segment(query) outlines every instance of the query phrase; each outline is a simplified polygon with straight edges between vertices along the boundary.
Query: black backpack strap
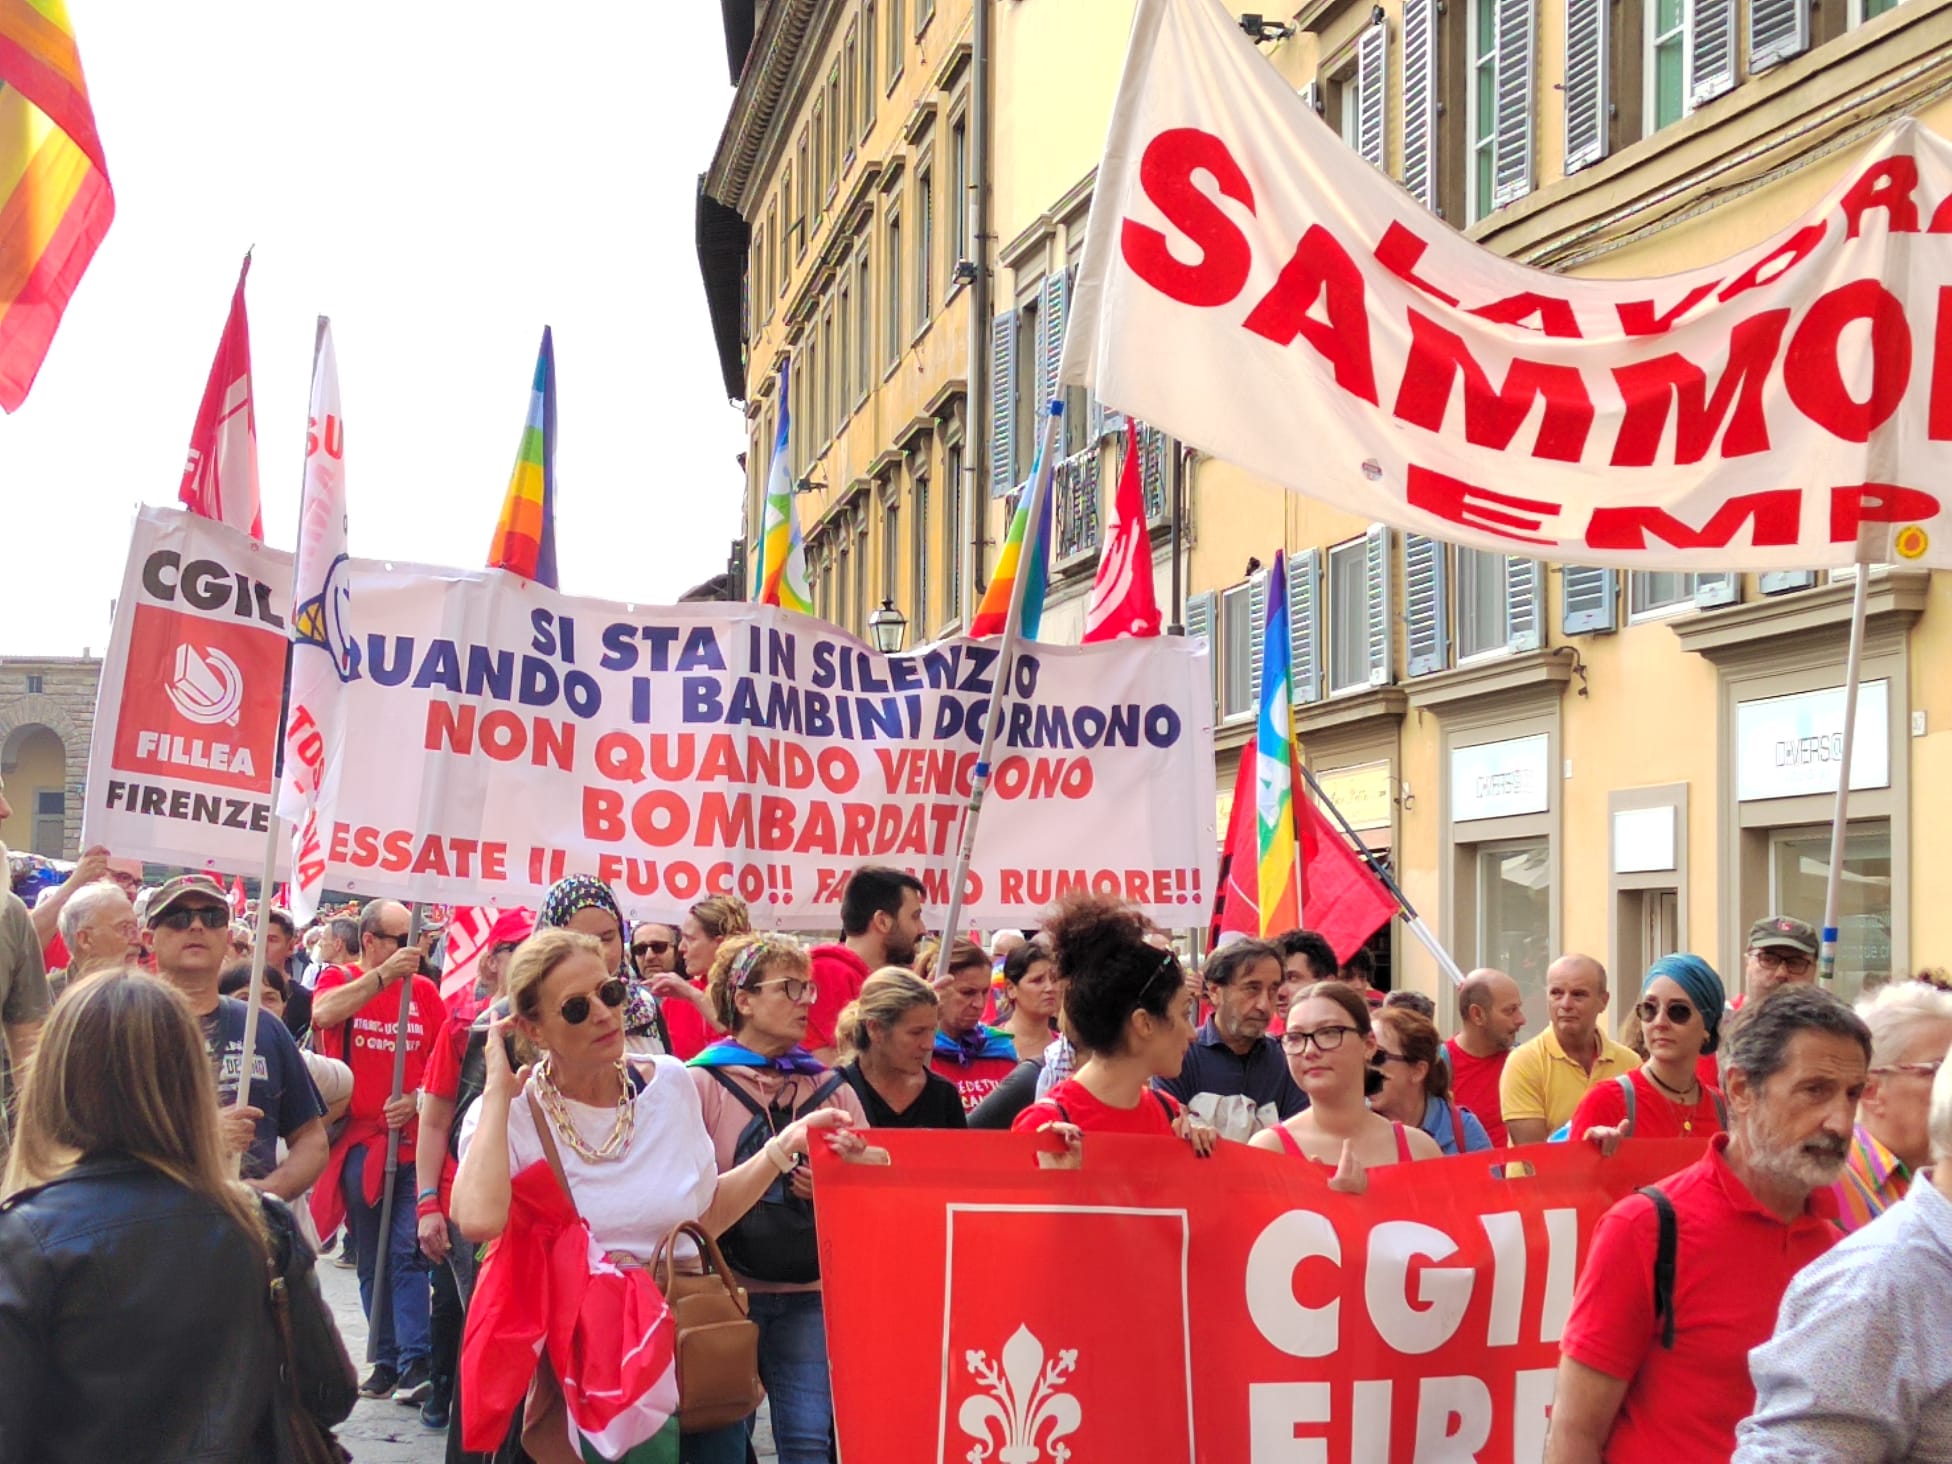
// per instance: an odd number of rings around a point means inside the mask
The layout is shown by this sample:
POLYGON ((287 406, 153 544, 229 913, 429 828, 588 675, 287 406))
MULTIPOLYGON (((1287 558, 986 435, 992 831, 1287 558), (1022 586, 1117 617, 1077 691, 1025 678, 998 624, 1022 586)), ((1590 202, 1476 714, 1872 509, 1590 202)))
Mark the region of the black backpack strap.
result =
POLYGON ((1675 1334, 1674 1303, 1674 1285, 1677 1238, 1676 1214, 1670 1200, 1658 1186, 1645 1186, 1638 1191, 1654 1204, 1658 1224, 1657 1247, 1653 1273, 1655 1317, 1661 1322, 1660 1344, 1664 1350, 1673 1350, 1675 1334))
POLYGON ((1728 1128, 1728 1114, 1725 1100, 1721 1091, 1716 1089, 1710 1089, 1716 1112, 1719 1127, 1725 1132, 1728 1128))
POLYGON ((705 1067, 708 1074, 739 1101, 753 1116, 771 1121, 769 1111, 760 1105, 742 1086, 730 1079, 722 1069, 715 1067, 705 1067))
POLYGON ((844 1079, 841 1073, 835 1071, 830 1073, 827 1079, 818 1086, 810 1096, 793 1111, 793 1118, 798 1119, 803 1118, 823 1105, 843 1083, 844 1079))
POLYGON ((1177 1117, 1170 1099, 1162 1092, 1156 1088, 1147 1089, 1155 1098, 1164 1111, 1168 1121, 1169 1126, 1176 1122, 1177 1117))

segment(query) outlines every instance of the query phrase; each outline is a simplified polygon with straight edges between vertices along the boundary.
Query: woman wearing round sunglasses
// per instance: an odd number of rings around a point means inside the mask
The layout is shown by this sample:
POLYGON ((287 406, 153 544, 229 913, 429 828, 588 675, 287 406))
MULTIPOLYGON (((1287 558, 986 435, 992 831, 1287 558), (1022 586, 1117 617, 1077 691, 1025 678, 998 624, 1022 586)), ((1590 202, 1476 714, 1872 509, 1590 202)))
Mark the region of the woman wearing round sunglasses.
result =
MULTIPOLYGON (((465 1235, 477 1242, 496 1240, 512 1225, 533 1223, 539 1199, 555 1190, 535 1118, 539 1111, 555 1145, 578 1217, 587 1224, 598 1252, 647 1262, 672 1226, 694 1220, 716 1236, 738 1221, 823 1130, 835 1144, 846 1144, 847 1114, 823 1112, 786 1124, 766 1150, 721 1174, 693 1084, 682 1065, 668 1056, 627 1062, 623 1014, 627 991, 592 936, 545 929, 518 949, 507 976, 512 1015, 494 1020, 487 1050, 487 1085, 462 1125, 462 1160, 453 1191, 453 1215, 465 1235), (542 1054, 533 1065, 511 1072, 498 1036, 509 1027, 542 1054)), ((482 1356, 481 1375, 466 1376, 467 1417, 498 1433, 491 1396, 517 1411, 513 1434, 490 1458, 521 1461, 519 1401, 495 1386, 502 1370, 487 1361, 499 1350, 473 1340, 468 1355, 482 1356)), ((515 1273, 521 1246, 510 1242, 490 1254, 477 1285, 470 1315, 495 1317, 541 1279, 515 1273)), ((737 1464, 746 1453, 743 1423, 709 1433, 683 1436, 680 1457, 688 1464, 737 1464)), ((580 1343, 637 1347, 642 1338, 583 1336, 580 1343)))
MULTIPOLYGON (((730 1034, 705 1048, 689 1065, 719 1169, 735 1172, 741 1140, 758 1120, 779 1132, 784 1125, 837 1108, 848 1126, 866 1128, 866 1115, 855 1090, 803 1046, 816 989, 806 948, 787 936, 748 933, 722 942, 711 969, 707 990, 718 1022, 730 1034)), ((759 1372, 768 1396, 773 1434, 780 1464, 826 1464, 833 1422, 818 1261, 809 1262, 804 1244, 812 1235, 812 1176, 803 1164, 779 1175, 748 1223, 724 1238, 727 1260, 750 1294, 752 1320, 759 1326, 759 1372)))
POLYGON ((1437 1142, 1420 1129, 1370 1110, 1369 1097, 1381 1087, 1384 1078, 1371 1063, 1377 1048, 1369 1005, 1353 988, 1339 982, 1316 982, 1297 993, 1281 1040, 1293 1077, 1309 1099, 1309 1107, 1283 1123, 1254 1135, 1249 1145, 1300 1157, 1332 1171, 1331 1187, 1358 1194, 1367 1188, 1366 1170, 1382 1165, 1441 1156, 1437 1142))
POLYGON ((1706 1138, 1726 1127, 1722 1098, 1716 1086, 1702 1076, 1701 1058, 1716 1051, 1726 995, 1720 978, 1702 957, 1675 953, 1655 962, 1644 976, 1639 1003, 1634 1008, 1649 1055, 1642 1067, 1613 1081, 1596 1084, 1580 1102, 1568 1126, 1569 1136, 1593 1140, 1610 1154, 1621 1138, 1706 1138))
POLYGON ((1374 1013, 1375 1050, 1371 1062, 1382 1076, 1382 1083, 1369 1102, 1374 1113, 1422 1130, 1435 1141, 1445 1156, 1491 1148, 1491 1142, 1476 1114, 1458 1105, 1451 1094, 1449 1065, 1440 1058, 1442 1044, 1434 1024, 1421 1013, 1402 1006, 1385 1006, 1374 1013))

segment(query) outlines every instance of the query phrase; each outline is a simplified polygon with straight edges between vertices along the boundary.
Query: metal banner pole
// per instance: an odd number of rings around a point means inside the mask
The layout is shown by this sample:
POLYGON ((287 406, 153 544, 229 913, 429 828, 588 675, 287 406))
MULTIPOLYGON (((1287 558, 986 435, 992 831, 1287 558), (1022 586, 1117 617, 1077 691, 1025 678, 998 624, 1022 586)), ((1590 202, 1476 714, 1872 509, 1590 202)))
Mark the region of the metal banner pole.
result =
MULTIPOLYGON (((376 1362, 381 1325, 390 1301, 387 1282, 391 1222, 399 1161, 400 1129, 389 1127, 380 1210, 379 1239, 373 1274, 367 1355, 368 1362, 376 1362)), ((399 1099, 403 1091, 406 1053, 415 976, 402 979, 389 1102, 399 1099)), ((412 905, 408 945, 417 945, 421 933, 422 913, 420 904, 412 905)))
POLYGON ((1840 772, 1834 801, 1833 832, 1821 932, 1819 976, 1826 983, 1834 979, 1838 943, 1842 876, 1847 844, 1848 803, 1862 654, 1867 615, 1869 564, 1863 554, 1859 554, 1853 591, 1846 665, 1840 772))

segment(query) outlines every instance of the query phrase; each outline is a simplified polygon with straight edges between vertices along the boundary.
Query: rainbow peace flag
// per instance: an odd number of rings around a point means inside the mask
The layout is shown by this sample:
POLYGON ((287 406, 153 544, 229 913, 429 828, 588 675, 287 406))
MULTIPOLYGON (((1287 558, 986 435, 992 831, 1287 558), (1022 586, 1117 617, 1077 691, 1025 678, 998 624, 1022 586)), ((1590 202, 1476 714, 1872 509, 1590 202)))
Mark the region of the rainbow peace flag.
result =
POLYGON ((790 438, 789 385, 788 368, 782 367, 779 379, 779 417, 768 478, 755 582, 757 602, 808 615, 814 614, 806 567, 804 545, 797 520, 788 455, 790 438))
POLYGON ((1302 909, 1291 759, 1293 752, 1291 647, 1284 553, 1278 550, 1269 577, 1263 644, 1260 698, 1255 744, 1255 785, 1260 935, 1264 936, 1299 927, 1302 909))
POLYGON ((0 0, 0 408, 12 413, 22 405, 41 366, 70 299, 113 219, 114 200, 71 25, 62 0, 0 0))
POLYGON ((528 412, 515 463, 487 561, 488 567, 505 569, 552 589, 558 588, 554 522, 555 492, 553 461, 556 438, 556 383, 551 329, 545 326, 536 364, 528 412))
POLYGON ((968 633, 975 639, 1004 633, 1019 567, 1026 579, 1020 634, 1024 640, 1036 640, 1040 627, 1048 580, 1048 563, 1052 521, 1052 493, 1046 489, 1038 525, 1026 559, 1025 542, 1030 535, 1029 519, 1031 503, 1047 467, 1044 450, 1045 434, 1040 434, 1039 445, 1030 480, 1014 513, 995 570, 976 611, 968 633))

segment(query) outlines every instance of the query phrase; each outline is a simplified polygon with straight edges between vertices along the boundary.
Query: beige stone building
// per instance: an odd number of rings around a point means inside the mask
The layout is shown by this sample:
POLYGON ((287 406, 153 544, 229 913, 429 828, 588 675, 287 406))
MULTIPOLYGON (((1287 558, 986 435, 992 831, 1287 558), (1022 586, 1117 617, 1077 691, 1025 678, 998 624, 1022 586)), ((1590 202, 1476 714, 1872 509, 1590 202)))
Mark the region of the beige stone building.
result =
POLYGON ((85 656, 78 658, 0 658, 0 772, 14 816, 0 823, 0 843, 11 849, 57 858, 74 859, 79 843, 83 795, 101 660, 85 656))

